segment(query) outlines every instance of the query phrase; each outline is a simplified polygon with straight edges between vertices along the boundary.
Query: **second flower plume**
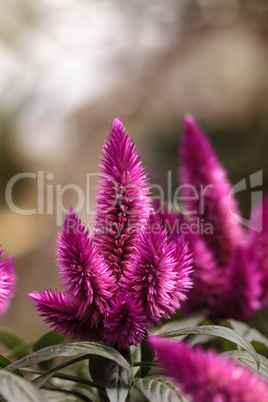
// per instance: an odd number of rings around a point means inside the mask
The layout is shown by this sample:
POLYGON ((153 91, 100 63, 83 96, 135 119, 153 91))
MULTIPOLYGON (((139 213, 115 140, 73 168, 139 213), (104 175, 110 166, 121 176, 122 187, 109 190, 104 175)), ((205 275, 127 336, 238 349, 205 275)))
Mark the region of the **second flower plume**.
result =
POLYGON ((145 337, 146 329, 155 324, 159 324, 162 318, 169 318, 180 306, 180 302, 186 298, 185 293, 192 285, 190 277, 192 261, 190 250, 182 237, 171 238, 163 227, 160 219, 153 213, 149 194, 148 179, 134 143, 127 134, 124 127, 119 119, 114 119, 108 138, 104 146, 96 203, 96 220, 94 233, 91 237, 86 227, 80 220, 72 208, 66 218, 57 243, 58 247, 57 251, 59 271, 62 281, 63 292, 54 291, 34 292, 29 294, 45 322, 57 331, 69 336, 73 339, 103 341, 120 349, 127 349, 131 345, 138 345, 145 337))

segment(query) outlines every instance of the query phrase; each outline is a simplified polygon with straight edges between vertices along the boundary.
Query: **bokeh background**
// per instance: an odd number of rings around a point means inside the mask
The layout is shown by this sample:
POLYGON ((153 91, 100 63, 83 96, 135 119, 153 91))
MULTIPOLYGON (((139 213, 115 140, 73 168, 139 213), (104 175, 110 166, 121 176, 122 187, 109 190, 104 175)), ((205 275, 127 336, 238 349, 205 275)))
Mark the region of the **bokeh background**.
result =
MULTIPOLYGON (((48 331, 27 297, 28 291, 60 288, 55 261, 55 243, 59 229, 56 216, 57 186, 76 184, 86 191, 86 174, 98 173, 99 157, 113 117, 119 117, 136 143, 152 183, 166 187, 167 172, 171 171, 173 187, 177 186, 177 149, 183 126, 183 116, 187 113, 193 114, 214 145, 234 184, 259 170, 263 170, 263 190, 268 190, 268 0, 107 0, 0 0, 1 11, 0 16, 0 242, 7 255, 14 254, 19 278, 16 295, 7 314, 0 319, 0 325, 17 331, 30 341, 48 331), (44 201, 44 213, 23 215, 13 212, 7 204, 5 194, 6 185, 15 174, 44 172, 44 186, 38 191, 44 201), (49 191, 51 211, 47 212, 47 195, 49 191)), ((22 209, 38 208, 37 180, 25 179, 16 183, 13 194, 16 205, 22 209)), ((250 211, 250 195, 248 190, 238 195, 243 216, 248 218, 250 211)), ((63 207, 76 206, 78 200, 74 191, 64 192, 63 207)), ((79 215, 88 223, 92 222, 92 213, 88 214, 86 206, 79 215)), ((89 196, 92 211, 94 202, 93 181, 89 196)))

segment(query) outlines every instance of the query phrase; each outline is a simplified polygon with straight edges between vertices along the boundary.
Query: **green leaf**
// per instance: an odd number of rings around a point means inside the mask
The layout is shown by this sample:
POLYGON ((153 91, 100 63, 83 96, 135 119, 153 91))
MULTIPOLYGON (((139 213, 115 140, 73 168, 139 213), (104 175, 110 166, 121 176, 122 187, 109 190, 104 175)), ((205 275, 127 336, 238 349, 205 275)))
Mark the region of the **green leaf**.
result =
POLYGON ((32 384, 28 382, 16 375, 11 373, 4 370, 0 370, 0 395, 4 398, 6 402, 45 402, 46 400, 39 391, 39 390, 35 388, 32 384))
POLYGON ((259 331, 264 334, 268 337, 268 327, 267 323, 268 315, 268 307, 266 307, 259 310, 250 318, 249 317, 248 324, 251 326, 249 327, 255 328, 259 331))
POLYGON ((255 373, 262 375, 268 382, 268 359, 263 356, 259 354, 258 355, 260 362, 260 366, 259 369, 254 358, 245 351, 241 351, 233 350, 234 351, 229 351, 221 354, 222 356, 226 356, 237 360, 244 366, 249 366, 255 373))
POLYGON ((204 320, 205 318, 204 314, 200 314, 196 316, 192 316, 186 319, 177 320, 175 321, 171 321, 159 327, 156 327, 148 331, 151 334, 157 335, 164 334, 167 332, 180 330, 180 329, 192 327, 197 326, 200 322, 204 320))
MULTIPOLYGON (((11 361, 4 356, 2 355, 0 355, 0 369, 2 369, 6 367, 10 364, 11 364, 11 361)), ((19 376, 23 378, 23 376, 19 370, 15 370, 14 373, 19 376)))
POLYGON ((41 392, 44 397, 46 397, 49 402, 76 402, 80 401, 89 402, 93 402, 91 399, 81 393, 80 392, 56 388, 54 389, 42 389, 41 392))
MULTIPOLYGON (((148 344, 145 339, 145 341, 142 342, 140 346, 141 350, 141 359, 142 363, 152 362, 154 359, 154 358, 153 354, 148 346, 148 344)), ((150 367, 147 367, 141 366, 140 375, 140 377, 145 377, 148 373, 150 371, 150 367)))
POLYGON ((89 358, 89 356, 87 355, 81 355, 83 356, 76 357, 61 364, 56 366, 42 374, 39 377, 35 378, 33 382, 39 387, 40 387, 51 377, 57 372, 68 366, 76 363, 89 358))
POLYGON ((84 355, 97 356, 104 357, 114 361, 123 367, 131 373, 131 368, 129 364, 123 356, 115 349, 107 345, 95 342, 74 342, 70 343, 62 344, 47 347, 33 353, 13 363, 7 367, 8 370, 12 370, 17 368, 21 368, 33 365, 59 356, 64 357, 76 357, 84 355))
MULTIPOLYGON (((74 382, 77 387, 82 386, 86 387, 87 391, 92 393, 93 391, 89 388, 95 388, 100 389, 101 387, 97 384, 92 381, 80 376, 63 373, 59 373, 55 372, 57 373, 53 373, 52 377, 72 382, 74 382)), ((45 372, 45 373, 38 369, 32 368, 28 368, 24 369, 22 368, 21 370, 26 373, 36 374, 47 375, 48 372, 45 372)), ((35 382, 36 380, 32 381, 35 382)))
POLYGON ((195 334, 198 335, 211 335, 221 337, 230 340, 244 349, 254 358, 256 362, 258 367, 260 363, 258 356, 252 345, 248 341, 247 339, 233 330, 232 329, 216 325, 203 325, 205 326, 200 326, 189 328, 185 328, 177 330, 164 333, 162 335, 174 337, 175 336, 195 334))
POLYGON ((57 390, 53 390, 41 389, 40 391, 43 396, 44 397, 50 402, 74 402, 78 401, 76 397, 73 395, 68 395, 68 396, 61 391, 57 390))
POLYGON ((91 359, 90 357, 88 364, 89 368, 89 372, 91 376, 92 380, 101 386, 104 387, 103 372, 103 368, 105 361, 105 359, 101 357, 92 357, 91 359))
POLYGON ((65 338, 55 332, 51 331, 52 332, 49 332, 44 335, 34 344, 33 349, 35 351, 42 349, 42 348, 54 345, 59 344, 63 342, 65 338))
POLYGON ((178 395, 178 390, 173 385, 163 378, 159 377, 146 377, 148 378, 135 379, 135 385, 146 398, 150 402, 181 402, 187 400, 178 395))
POLYGON ((125 402, 132 382, 132 376, 129 375, 128 371, 113 361, 109 360, 106 360, 103 369, 103 374, 104 384, 108 397, 111 402, 125 402))
POLYGON ((10 349, 15 347, 21 344, 23 344, 26 342, 14 332, 10 330, 3 328, 1 328, 0 331, 0 343, 4 344, 6 347, 10 349))
MULTIPOLYGON (((49 346, 56 345, 61 343, 64 341, 64 337, 63 337, 55 332, 51 331, 44 335, 34 344, 33 349, 34 352, 49 346)), ((41 369, 46 370, 48 370, 52 368, 53 364, 53 359, 49 359, 51 360, 44 361, 39 363, 41 369)))
POLYGON ((4 345, 10 352, 16 351, 16 353, 9 353, 8 356, 11 357, 16 356, 20 358, 24 356, 28 353, 29 347, 29 345, 25 343, 25 341, 19 336, 14 332, 8 329, 2 328, 0 330, 0 343, 4 345))
POLYGON ((243 336, 250 342, 254 341, 262 344, 268 347, 268 338, 264 335, 262 334, 254 328, 252 328, 246 324, 246 323, 231 319, 228 319, 229 322, 234 330, 238 333, 243 336))

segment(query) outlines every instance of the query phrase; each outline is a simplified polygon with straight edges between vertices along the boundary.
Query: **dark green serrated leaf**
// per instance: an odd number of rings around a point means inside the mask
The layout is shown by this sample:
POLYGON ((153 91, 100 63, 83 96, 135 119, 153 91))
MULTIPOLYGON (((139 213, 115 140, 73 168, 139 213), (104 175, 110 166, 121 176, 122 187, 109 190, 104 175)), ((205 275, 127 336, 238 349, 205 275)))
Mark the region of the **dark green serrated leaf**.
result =
MULTIPOLYGON (((11 364, 11 361, 4 356, 2 355, 0 355, 0 369, 2 369, 6 367, 10 364, 11 364)), ((23 378, 23 376, 19 370, 15 370, 14 373, 19 376, 23 378)))
POLYGON ((106 360, 103 369, 103 373, 104 385, 110 402, 125 402, 132 382, 132 378, 129 374, 127 370, 120 366, 116 363, 110 360, 106 360))
POLYGON ((256 363, 256 362, 251 355, 247 354, 249 353, 245 351, 232 350, 234 351, 229 351, 221 354, 222 356, 226 356, 237 360, 244 366, 248 366, 255 372, 263 377, 268 381, 268 359, 267 359, 263 356, 259 354, 258 355, 260 361, 260 365, 259 369, 256 363))
POLYGON ((8 372, 4 370, 0 370, 0 395, 4 398, 6 402, 45 402, 47 401, 38 390, 32 384, 28 382, 16 375, 12 373, 8 372))
POLYGON ((244 349, 254 358, 256 362, 258 367, 260 363, 258 356, 252 345, 248 341, 247 339, 233 330, 232 329, 216 325, 206 325, 202 326, 181 329, 174 331, 170 331, 163 334, 162 335, 173 337, 175 336, 195 334, 198 335, 211 335, 221 337, 230 340, 244 349))
POLYGON ((183 397, 179 396, 178 391, 173 385, 163 378, 159 377, 146 377, 148 378, 135 379, 135 385, 146 398, 150 402, 178 402, 187 401, 183 397))
POLYGON ((104 357, 113 361, 114 361, 129 371, 131 375, 131 368, 129 364, 123 356, 115 349, 107 345, 95 342, 73 342, 69 343, 46 347, 27 356, 13 363, 7 367, 8 370, 12 370, 17 368, 21 368, 33 365, 59 356, 64 357, 76 357, 84 355, 90 355, 104 357))

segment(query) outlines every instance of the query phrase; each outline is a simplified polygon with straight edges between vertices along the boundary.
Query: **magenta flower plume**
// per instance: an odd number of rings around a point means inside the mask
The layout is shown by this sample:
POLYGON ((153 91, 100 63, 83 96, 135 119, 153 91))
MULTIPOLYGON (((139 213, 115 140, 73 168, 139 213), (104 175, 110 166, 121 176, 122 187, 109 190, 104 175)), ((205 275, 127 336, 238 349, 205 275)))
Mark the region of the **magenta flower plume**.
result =
POLYGON ((162 224, 167 231, 171 238, 171 239, 176 240, 178 236, 185 233, 182 232, 186 229, 187 234, 188 232, 186 228, 187 222, 186 222, 183 214, 179 212, 168 211, 167 207, 158 203, 155 203, 154 208, 154 210, 157 215, 160 219, 162 224))
POLYGON ((130 258, 137 234, 141 228, 145 223, 150 210, 150 199, 148 196, 149 191, 147 187, 148 181, 134 144, 126 132, 124 127, 119 119, 115 119, 112 124, 108 139, 104 146, 101 170, 96 201, 96 232, 94 237, 95 243, 100 250, 113 273, 118 280, 123 274, 127 262, 130 258))
POLYGON ((134 247, 134 251, 132 259, 129 263, 124 277, 120 284, 140 302, 149 324, 160 323, 162 318, 169 318, 180 306, 180 301, 185 299, 184 293, 189 287, 191 283, 188 275, 190 271, 187 260, 184 260, 186 253, 181 251, 181 260, 176 259, 174 252, 175 246, 173 242, 169 239, 167 232, 162 226, 160 220, 155 214, 151 214, 148 219, 147 223, 144 227, 139 236, 137 243, 134 247))
POLYGON ((137 346, 144 339, 147 322, 146 318, 143 313, 143 310, 138 301, 136 300, 128 293, 124 294, 120 293, 115 299, 111 301, 110 308, 107 309, 104 321, 105 337, 106 342, 111 345, 123 350, 128 348, 130 344, 137 346))
POLYGON ((267 401, 268 389, 268 384, 258 376, 254 374, 247 368, 238 366, 235 361, 218 355, 213 351, 204 351, 200 348, 192 349, 183 342, 172 342, 156 336, 149 337, 149 344, 156 353, 158 363, 163 367, 165 375, 171 378, 175 383, 181 387, 183 393, 191 397, 191 401, 196 402, 263 402, 267 401))
MULTIPOLYGON (((192 253, 186 240, 184 235, 181 235, 171 242, 173 249, 173 255, 176 262, 175 271, 177 275, 176 282, 178 283, 176 284, 183 283, 184 290, 192 288, 193 284, 192 280, 190 277, 193 271, 192 266, 193 262, 193 258, 192 253)), ((180 300, 185 300, 187 296, 181 293, 180 300)))
POLYGON ((260 205, 257 206, 253 211, 247 238, 246 241, 246 248, 249 255, 249 259, 255 263, 257 276, 259 274, 259 279, 261 289, 260 292, 259 299, 261 306, 267 306, 268 304, 268 236, 268 195, 266 195, 260 205))
POLYGON ((36 303, 37 310, 40 312, 40 316, 44 317, 44 322, 50 324, 50 327, 63 335, 67 335, 72 339, 89 340, 93 340, 97 338, 98 331, 97 328, 89 329, 90 321, 82 320, 78 317, 77 308, 70 303, 66 295, 61 292, 45 291, 41 293, 35 292, 29 293, 29 297, 36 303))
MULTIPOLYGON (((112 291, 115 284, 113 278, 108 270, 108 267, 99 254, 97 248, 93 246, 93 240, 89 236, 88 231, 78 218, 73 209, 71 208, 65 220, 62 230, 62 234, 59 234, 58 248, 57 253, 58 257, 59 273, 63 280, 62 285, 65 292, 68 296, 69 301, 78 308, 78 315, 82 318, 87 315, 87 310, 92 310, 103 314, 107 306, 107 302, 112 296, 112 291)), ((94 319, 92 324, 94 325, 94 319)))
POLYGON ((242 230, 240 224, 236 221, 230 212, 230 210, 240 216, 236 201, 231 194, 231 185, 228 180, 226 171, 219 161, 216 154, 207 138, 198 127, 192 116, 186 116, 185 121, 185 131, 183 137, 180 151, 182 160, 182 166, 179 172, 180 180, 181 184, 185 185, 184 190, 185 196, 190 194, 190 198, 186 200, 186 206, 192 217, 203 219, 205 223, 211 223, 213 230, 213 234, 205 236, 206 245, 212 252, 218 262, 219 267, 224 266, 229 263, 232 253, 236 246, 240 243, 243 236, 242 230), (193 197, 193 186, 196 190, 199 197, 193 197))
MULTIPOLYGON (((6 260, 0 261, 0 316, 2 316, 7 310, 10 304, 10 302, 14 294, 15 288, 16 283, 17 279, 14 266, 14 261, 13 257, 8 257, 6 260)), ((3 255, 3 251, 0 251, 0 259, 3 255)))
POLYGON ((103 341, 120 349, 127 349, 131 345, 137 345, 144 339, 146 328, 154 323, 160 323, 161 318, 168 318, 180 306, 180 302, 186 298, 185 292, 191 285, 190 275, 192 262, 188 247, 183 238, 168 236, 159 219, 154 214, 150 215, 152 209, 147 187, 148 181, 135 147, 119 119, 114 119, 108 139, 104 146, 102 163, 97 195, 95 231, 91 238, 87 229, 71 208, 66 218, 57 242, 57 261, 62 282, 63 292, 46 291, 41 293, 35 292, 29 294, 45 322, 57 331, 67 335, 74 339, 103 341))
POLYGON ((225 293, 221 300, 218 300, 217 310, 220 312, 220 316, 227 317, 231 317, 239 320, 248 318, 261 308, 261 304, 260 300, 262 289, 262 278, 260 272, 258 272, 256 261, 251 258, 250 251, 247 246, 247 243, 237 248, 226 275, 225 293))
POLYGON ((185 129, 180 150, 182 163, 179 173, 180 181, 183 186, 183 196, 190 219, 198 225, 201 221, 206 228, 206 234, 190 233, 188 238, 193 251, 195 262, 195 268, 194 281, 197 285, 193 293, 202 291, 195 297, 206 300, 209 294, 210 304, 214 304, 217 297, 221 296, 224 286, 226 271, 233 257, 235 249, 243 241, 243 233, 240 224, 234 218, 230 211, 239 216, 237 204, 231 193, 231 186, 227 178, 226 171, 218 160, 216 154, 208 140, 199 128, 192 116, 185 116, 185 129))
POLYGON ((65 294, 61 292, 56 292, 30 293, 29 296, 36 304, 37 308, 45 319, 44 321, 48 323, 56 330, 65 334, 69 333, 72 339, 94 339, 98 331, 98 327, 102 325, 103 315, 113 294, 115 284, 114 279, 103 259, 94 245, 85 226, 80 221, 72 208, 71 208, 65 220, 61 234, 59 234, 58 247, 57 253, 58 257, 59 272, 63 280, 62 284, 65 294))

